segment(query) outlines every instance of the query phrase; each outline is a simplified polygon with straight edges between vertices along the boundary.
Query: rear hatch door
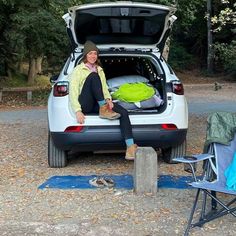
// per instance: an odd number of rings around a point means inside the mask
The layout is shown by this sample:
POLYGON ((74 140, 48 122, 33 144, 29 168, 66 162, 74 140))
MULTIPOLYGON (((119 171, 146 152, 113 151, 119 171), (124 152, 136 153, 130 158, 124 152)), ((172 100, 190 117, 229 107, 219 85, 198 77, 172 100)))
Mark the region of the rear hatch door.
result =
POLYGON ((131 46, 139 47, 152 48, 157 47, 161 52, 168 36, 172 24, 176 17, 174 16, 175 8, 155 4, 128 2, 110 2, 108 3, 104 3, 88 4, 69 8, 67 13, 63 17, 67 23, 67 26, 72 43, 74 47, 82 48, 86 40, 90 40, 101 47, 105 45, 110 45, 113 47, 131 46))

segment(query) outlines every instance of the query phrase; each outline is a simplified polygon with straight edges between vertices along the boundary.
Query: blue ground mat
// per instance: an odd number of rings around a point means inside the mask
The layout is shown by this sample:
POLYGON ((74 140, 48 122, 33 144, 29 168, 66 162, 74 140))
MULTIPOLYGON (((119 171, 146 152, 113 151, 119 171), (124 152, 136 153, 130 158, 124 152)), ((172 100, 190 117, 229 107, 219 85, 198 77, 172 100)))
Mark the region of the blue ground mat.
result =
MULTIPOLYGON (((95 189, 97 188, 89 184, 89 180, 95 177, 99 177, 96 175, 91 175, 89 176, 54 176, 50 178, 44 183, 37 188, 42 189, 49 188, 64 189, 95 189)), ((192 181, 193 180, 191 176, 177 176, 163 175, 158 178, 158 188, 170 188, 183 189, 192 188, 187 183, 192 181)), ((133 176, 131 175, 103 175, 103 177, 107 177, 112 179, 113 180, 115 184, 114 188, 121 189, 133 189, 133 176)))

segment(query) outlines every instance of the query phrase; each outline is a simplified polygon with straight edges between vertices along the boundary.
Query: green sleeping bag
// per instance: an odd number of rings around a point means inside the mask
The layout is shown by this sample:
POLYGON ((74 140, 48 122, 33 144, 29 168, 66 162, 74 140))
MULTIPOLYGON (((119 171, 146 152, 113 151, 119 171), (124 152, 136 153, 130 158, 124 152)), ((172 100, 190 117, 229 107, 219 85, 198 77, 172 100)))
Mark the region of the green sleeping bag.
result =
POLYGON ((147 84, 140 82, 138 83, 126 83, 120 86, 119 89, 112 94, 112 98, 118 100, 126 102, 138 102, 149 99, 150 98, 155 94, 155 91, 153 87, 147 85, 147 84))

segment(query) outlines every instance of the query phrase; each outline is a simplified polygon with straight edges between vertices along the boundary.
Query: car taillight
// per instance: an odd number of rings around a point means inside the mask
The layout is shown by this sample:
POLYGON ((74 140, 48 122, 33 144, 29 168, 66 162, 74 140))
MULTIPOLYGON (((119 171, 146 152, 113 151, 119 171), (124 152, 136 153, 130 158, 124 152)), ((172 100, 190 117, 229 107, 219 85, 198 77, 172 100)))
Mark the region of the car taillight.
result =
POLYGON ((53 90, 53 94, 55 97, 59 97, 66 96, 69 92, 69 83, 66 81, 61 81, 57 82, 54 86, 53 90))
POLYGON ((84 126, 70 126, 66 128, 64 132, 81 132, 83 130, 84 126))
POLYGON ((173 130, 177 129, 176 125, 174 124, 163 124, 160 126, 164 129, 169 130, 173 130))
POLYGON ((178 81, 179 82, 172 82, 172 86, 173 92, 174 93, 178 95, 183 95, 184 94, 184 90, 183 85, 182 83, 178 81))

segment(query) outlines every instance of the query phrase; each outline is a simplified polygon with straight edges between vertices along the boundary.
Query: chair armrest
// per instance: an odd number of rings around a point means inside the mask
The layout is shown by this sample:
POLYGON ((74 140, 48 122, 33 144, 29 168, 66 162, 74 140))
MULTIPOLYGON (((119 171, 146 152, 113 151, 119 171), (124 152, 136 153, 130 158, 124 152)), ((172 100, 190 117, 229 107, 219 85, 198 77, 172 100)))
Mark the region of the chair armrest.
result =
POLYGON ((174 158, 173 161, 184 163, 194 163, 208 159, 213 158, 214 156, 214 155, 206 153, 207 154, 201 154, 191 155, 196 158, 196 160, 192 160, 186 159, 183 157, 174 158))

